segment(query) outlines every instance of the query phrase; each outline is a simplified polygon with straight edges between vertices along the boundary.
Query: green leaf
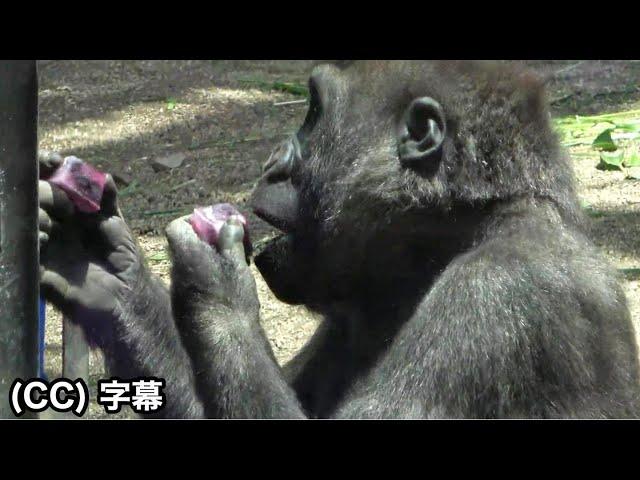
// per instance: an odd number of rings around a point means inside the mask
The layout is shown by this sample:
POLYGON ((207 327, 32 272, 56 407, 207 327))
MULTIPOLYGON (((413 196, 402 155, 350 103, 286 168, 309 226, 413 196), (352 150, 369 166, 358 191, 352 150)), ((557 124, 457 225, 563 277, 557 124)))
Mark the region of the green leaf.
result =
POLYGON ((628 168, 626 171, 626 179, 635 180, 640 180, 640 167, 631 167, 633 168, 628 168))
POLYGON ((293 82, 284 82, 280 81, 270 82, 257 78, 244 78, 239 80, 240 82, 254 85, 261 88, 289 93, 293 95, 308 97, 309 93, 308 87, 304 84, 293 82))
POLYGON ((611 153, 607 152, 600 152, 600 162, 596 168, 607 171, 614 170, 622 170, 622 166, 624 157, 624 152, 622 150, 615 152, 611 153))
POLYGON ((640 151, 636 148, 631 148, 625 156, 624 163, 624 167, 640 167, 640 151))
POLYGON ((640 122, 635 121, 633 122, 617 123, 615 128, 626 132, 640 132, 640 122))
POLYGON ((169 260, 169 256, 167 252, 158 252, 154 254, 147 257, 148 261, 158 262, 165 261, 169 260))
POLYGON ((592 145, 594 148, 610 152, 617 150, 617 147, 612 139, 611 134, 613 130, 612 128, 608 128, 600 133, 593 142, 592 145))
POLYGON ((562 144, 563 146, 568 147, 576 146, 578 145, 589 144, 589 141, 585 139, 579 139, 577 140, 570 141, 564 142, 562 144))
POLYGON ((133 180, 133 182, 129 185, 123 189, 118 192, 118 197, 120 198, 128 196, 132 194, 137 190, 139 186, 139 182, 137 180, 133 180))
POLYGON ((285 92, 298 96, 305 96, 305 97, 309 95, 308 89, 305 85, 297 83, 283 82, 273 82, 272 89, 285 92))
POLYGON ((176 107, 176 103, 177 103, 176 99, 172 98, 168 98, 167 101, 167 107, 166 105, 167 110, 174 110, 176 107))
POLYGON ((623 268, 618 270, 619 272, 627 278, 627 280, 639 280, 640 278, 640 268, 623 268))
POLYGON ((594 218, 598 218, 602 217, 606 215, 606 213, 600 210, 597 210, 591 207, 589 207, 585 209, 586 214, 590 217, 594 218))

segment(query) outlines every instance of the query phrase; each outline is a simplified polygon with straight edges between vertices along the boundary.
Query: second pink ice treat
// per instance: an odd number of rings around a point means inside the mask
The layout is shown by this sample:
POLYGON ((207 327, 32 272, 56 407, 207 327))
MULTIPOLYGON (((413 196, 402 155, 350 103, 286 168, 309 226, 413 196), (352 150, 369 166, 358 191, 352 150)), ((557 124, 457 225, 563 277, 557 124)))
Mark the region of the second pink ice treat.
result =
POLYGON ((65 158, 63 163, 47 181, 59 187, 68 195, 79 211, 87 213, 93 213, 99 211, 107 175, 91 166, 87 163, 76 157, 71 156, 65 158))
POLYGON ((226 203, 222 203, 207 207, 196 208, 190 219, 190 222, 194 230, 200 239, 211 245, 216 245, 221 230, 226 221, 233 217, 240 221, 244 228, 244 242, 248 243, 248 232, 246 219, 233 205, 226 203))

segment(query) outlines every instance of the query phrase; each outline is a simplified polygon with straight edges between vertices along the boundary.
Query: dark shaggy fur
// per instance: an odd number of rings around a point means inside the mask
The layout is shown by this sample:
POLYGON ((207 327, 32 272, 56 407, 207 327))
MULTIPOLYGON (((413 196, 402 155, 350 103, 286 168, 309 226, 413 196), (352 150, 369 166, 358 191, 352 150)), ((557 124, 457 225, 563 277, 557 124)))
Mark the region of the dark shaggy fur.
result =
MULTIPOLYGON (((358 417, 637 417, 638 372, 633 332, 625 300, 612 271, 581 231, 581 217, 569 162, 551 128, 542 85, 530 73, 492 64, 461 62, 362 62, 338 69, 332 66, 318 67, 313 76, 323 99, 322 113, 304 141, 306 153, 292 175, 300 195, 299 223, 289 236, 288 265, 312 264, 303 268, 307 292, 300 300, 328 317, 315 342, 316 357, 305 351, 306 367, 298 367, 294 383, 310 414, 358 417), (412 99, 427 95, 441 103, 447 119, 447 134, 440 163, 428 173, 401 167, 397 159, 396 126, 412 99)), ((261 270, 272 285, 279 280, 268 266, 261 270)))
MULTIPOLYGON (((165 411, 170 416, 206 415, 221 417, 476 418, 639 417, 639 381, 636 344, 628 310, 613 271, 582 232, 582 222, 569 162, 552 131, 541 84, 527 72, 482 63, 464 62, 373 62, 320 66, 313 72, 310 113, 299 133, 275 152, 251 199, 257 214, 285 231, 255 258, 256 264, 278 298, 320 311, 326 318, 311 342, 281 371, 258 323, 257 292, 247 268, 176 231, 170 232, 173 260, 173 310, 190 364, 179 344, 164 337, 146 343, 136 357, 146 371, 153 368, 167 376, 167 383, 180 381, 172 373, 193 367, 195 380, 189 379, 190 398, 165 411), (406 112, 415 99, 424 99, 441 109, 443 119, 440 153, 408 168, 398 161, 406 112)), ((129 326, 129 338, 148 329, 148 321, 129 326)), ((177 336, 172 325, 166 323, 165 334, 177 336)), ((136 305, 150 308, 143 298, 136 305)))

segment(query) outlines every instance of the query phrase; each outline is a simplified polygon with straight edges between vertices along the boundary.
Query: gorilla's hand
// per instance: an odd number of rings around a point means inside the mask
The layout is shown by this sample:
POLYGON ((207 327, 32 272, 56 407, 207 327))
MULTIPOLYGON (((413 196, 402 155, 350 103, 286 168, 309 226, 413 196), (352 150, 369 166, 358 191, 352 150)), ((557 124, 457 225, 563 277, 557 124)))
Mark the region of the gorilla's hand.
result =
POLYGON ((211 246, 199 239, 188 220, 188 216, 175 220, 169 224, 166 231, 173 264, 172 271, 172 292, 175 313, 183 310, 187 303, 198 303, 216 311, 218 315, 229 315, 236 316, 240 314, 245 318, 257 319, 259 312, 259 305, 255 281, 249 269, 243 244, 244 229, 241 223, 234 219, 229 220, 222 229, 216 246, 211 246))
POLYGON ((259 305, 255 281, 248 266, 243 245, 243 226, 232 218, 222 228, 216 246, 211 246, 199 239, 187 219, 183 217, 171 223, 166 230, 173 262, 172 277, 172 304, 177 326, 186 349, 191 359, 198 393, 202 401, 205 415, 210 418, 304 418, 295 394, 283 377, 267 338, 259 322, 259 305))
POLYGON ((117 192, 113 179, 108 175, 99 213, 87 214, 79 212, 63 191, 45 180, 64 161, 59 155, 43 152, 39 155, 42 180, 39 184, 39 221, 41 252, 41 285, 44 297, 70 318, 81 323, 90 340, 96 341, 89 332, 101 332, 101 325, 121 315, 123 303, 142 272, 141 256, 131 233, 121 215, 117 205, 117 192))

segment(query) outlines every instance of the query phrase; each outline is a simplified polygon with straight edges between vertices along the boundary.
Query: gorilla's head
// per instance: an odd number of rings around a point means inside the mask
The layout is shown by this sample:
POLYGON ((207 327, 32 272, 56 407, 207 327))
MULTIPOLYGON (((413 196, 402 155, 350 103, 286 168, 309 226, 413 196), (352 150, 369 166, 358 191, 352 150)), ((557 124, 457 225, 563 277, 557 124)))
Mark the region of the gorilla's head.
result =
POLYGON ((264 175, 256 187, 251 202, 256 214, 285 233, 270 243, 254 261, 276 295, 283 301, 317 306, 405 284, 443 266, 472 243, 495 206, 524 197, 538 196, 554 200, 568 217, 576 217, 576 205, 570 169, 550 125, 541 83, 528 73, 507 66, 473 62, 411 61, 369 61, 317 66, 309 79, 310 103, 306 118, 296 135, 279 146, 266 163, 264 175))

